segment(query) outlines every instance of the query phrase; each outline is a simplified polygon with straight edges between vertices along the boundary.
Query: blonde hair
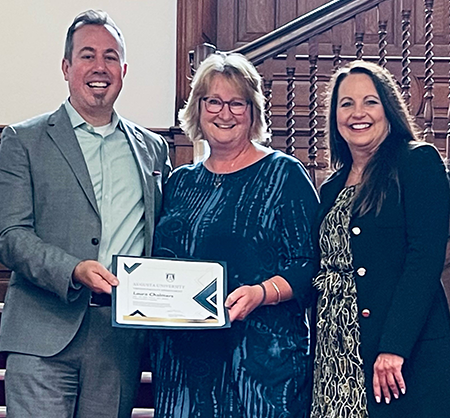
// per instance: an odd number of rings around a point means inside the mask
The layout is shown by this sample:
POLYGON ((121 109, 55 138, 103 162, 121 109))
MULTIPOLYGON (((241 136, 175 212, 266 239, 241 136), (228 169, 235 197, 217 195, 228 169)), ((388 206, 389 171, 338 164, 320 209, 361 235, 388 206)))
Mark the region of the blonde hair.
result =
POLYGON ((191 141, 196 141, 201 139, 205 139, 201 130, 200 121, 200 111, 201 99, 206 96, 214 77, 219 74, 224 77, 235 86, 244 99, 250 103, 252 115, 252 123, 250 129, 250 139, 260 143, 264 143, 267 128, 264 113, 264 109, 265 99, 262 91, 261 82, 261 77, 254 66, 242 55, 234 53, 229 54, 219 53, 211 55, 202 62, 197 71, 191 83, 191 92, 184 108, 180 110, 178 115, 181 128, 191 141))

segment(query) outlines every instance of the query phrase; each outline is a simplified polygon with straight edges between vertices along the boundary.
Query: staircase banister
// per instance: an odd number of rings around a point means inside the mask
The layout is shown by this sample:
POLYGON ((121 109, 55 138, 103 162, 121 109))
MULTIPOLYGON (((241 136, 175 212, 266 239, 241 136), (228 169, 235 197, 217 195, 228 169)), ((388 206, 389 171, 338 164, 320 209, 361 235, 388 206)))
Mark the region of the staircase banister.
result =
POLYGON ((344 22, 363 12, 371 9, 386 0, 333 0, 317 8, 280 27, 273 31, 243 46, 228 52, 233 52, 240 53, 246 56, 254 65, 258 65, 269 58, 274 57, 292 47, 305 42, 312 37, 320 34, 330 29, 334 26, 344 22))

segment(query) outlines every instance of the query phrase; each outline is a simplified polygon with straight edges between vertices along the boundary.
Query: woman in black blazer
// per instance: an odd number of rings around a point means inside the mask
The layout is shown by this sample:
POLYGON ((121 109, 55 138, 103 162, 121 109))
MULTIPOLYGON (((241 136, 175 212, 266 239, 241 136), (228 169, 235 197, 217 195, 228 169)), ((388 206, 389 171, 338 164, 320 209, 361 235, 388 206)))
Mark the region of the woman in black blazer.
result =
POLYGON ((318 291, 317 330, 312 418, 390 418, 450 418, 450 314, 440 278, 444 261, 449 221, 450 193, 444 165, 436 149, 431 145, 417 142, 413 124, 392 76, 379 66, 361 61, 355 61, 335 74, 332 79, 328 99, 328 132, 332 165, 336 171, 321 187, 321 207, 319 211, 321 268, 313 283, 318 291))

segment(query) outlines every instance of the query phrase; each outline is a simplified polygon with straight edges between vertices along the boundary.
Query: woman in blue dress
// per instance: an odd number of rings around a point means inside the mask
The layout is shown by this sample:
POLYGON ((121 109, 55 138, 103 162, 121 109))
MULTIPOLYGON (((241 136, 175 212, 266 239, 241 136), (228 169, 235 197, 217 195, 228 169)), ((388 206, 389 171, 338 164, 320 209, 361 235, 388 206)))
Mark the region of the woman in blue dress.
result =
POLYGON ((261 79, 255 68, 243 56, 215 54, 206 59, 195 74, 188 103, 180 113, 181 126, 191 140, 207 139, 211 151, 209 157, 201 163, 181 167, 173 172, 165 188, 163 212, 156 230, 154 256, 190 259, 226 261, 228 270, 228 296, 225 303, 232 323, 231 328, 219 330, 180 330, 160 331, 154 338, 156 358, 154 377, 156 389, 156 418, 189 418, 267 418, 308 417, 312 376, 306 308, 310 306, 312 294, 311 281, 316 268, 314 248, 311 237, 311 226, 318 204, 317 196, 304 168, 298 160, 261 145, 266 129, 264 118, 264 97, 261 90, 261 79))

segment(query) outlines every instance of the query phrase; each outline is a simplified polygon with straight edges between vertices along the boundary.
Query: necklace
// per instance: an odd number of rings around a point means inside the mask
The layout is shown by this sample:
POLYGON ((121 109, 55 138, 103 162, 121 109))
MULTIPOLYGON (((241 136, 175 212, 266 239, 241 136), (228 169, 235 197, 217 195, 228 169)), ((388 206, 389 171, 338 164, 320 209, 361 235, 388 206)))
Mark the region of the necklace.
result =
POLYGON ((221 158, 217 157, 215 159, 212 153, 204 163, 204 166, 214 173, 221 172, 222 174, 227 173, 231 173, 245 167, 254 162, 257 156, 257 151, 254 145, 250 142, 250 147, 245 147, 241 150, 231 159, 228 154, 226 159, 221 158))
POLYGON ((224 176, 223 174, 215 174, 214 177, 214 181, 213 183, 215 188, 219 188, 222 184, 224 176))

